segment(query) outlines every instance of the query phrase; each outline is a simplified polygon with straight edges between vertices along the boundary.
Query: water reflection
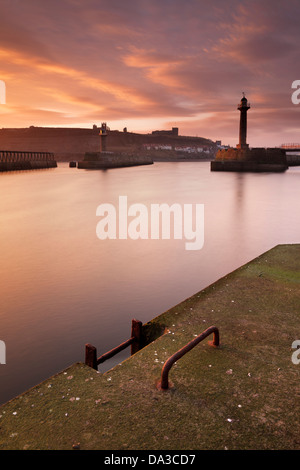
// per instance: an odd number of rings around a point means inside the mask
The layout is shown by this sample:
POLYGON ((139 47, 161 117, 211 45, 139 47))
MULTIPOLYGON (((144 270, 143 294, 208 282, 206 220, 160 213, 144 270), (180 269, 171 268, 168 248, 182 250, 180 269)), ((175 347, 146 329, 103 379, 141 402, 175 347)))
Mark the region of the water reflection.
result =
POLYGON ((0 241, 1 260, 0 271, 1 306, 0 314, 1 328, 0 340, 6 341, 7 365, 0 365, 0 404, 73 363, 84 359, 84 343, 89 342, 96 346, 100 355, 129 337, 131 318, 147 321, 278 243, 298 243, 300 234, 299 207, 300 169, 294 167, 284 174, 243 174, 210 172, 209 163, 158 163, 151 166, 104 171, 88 171, 68 168, 68 164, 60 164, 57 169, 5 174, 0 174, 0 210, 1 218, 0 241), (119 195, 127 195, 128 204, 141 203, 148 207, 154 203, 205 204, 205 238, 203 250, 185 251, 184 240, 99 240, 96 235, 96 209, 100 203, 118 204, 119 195))

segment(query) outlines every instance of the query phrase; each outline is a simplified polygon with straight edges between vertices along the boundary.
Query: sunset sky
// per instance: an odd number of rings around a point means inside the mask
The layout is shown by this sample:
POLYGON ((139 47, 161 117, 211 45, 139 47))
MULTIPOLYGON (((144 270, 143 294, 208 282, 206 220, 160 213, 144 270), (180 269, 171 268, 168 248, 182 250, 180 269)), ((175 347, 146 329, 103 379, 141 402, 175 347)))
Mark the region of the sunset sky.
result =
POLYGON ((300 78, 299 62, 300 36, 299 18, 300 0, 50 0, 0 0, 0 79, 6 83, 6 104, 0 104, 0 127, 56 126, 71 127, 91 127, 105 121, 111 129, 121 130, 125 127, 131 132, 141 132, 178 127, 180 135, 195 135, 221 141, 225 144, 237 145, 239 113, 236 109, 244 91, 251 105, 248 115, 248 143, 253 146, 273 146, 288 142, 299 142, 300 106, 292 103, 292 82, 300 78))

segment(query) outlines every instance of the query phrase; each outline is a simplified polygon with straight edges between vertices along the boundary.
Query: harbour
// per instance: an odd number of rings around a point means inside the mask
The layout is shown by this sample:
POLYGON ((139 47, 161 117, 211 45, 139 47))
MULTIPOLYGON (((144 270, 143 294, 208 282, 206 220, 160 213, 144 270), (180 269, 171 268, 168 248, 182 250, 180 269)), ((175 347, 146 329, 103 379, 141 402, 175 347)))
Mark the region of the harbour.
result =
MULTIPOLYGON (((89 343, 97 346, 100 355, 129 338, 131 318, 136 318, 144 323, 279 243, 297 243, 300 231, 299 212, 299 167, 293 167, 282 173, 243 174, 210 172, 210 162, 160 163, 154 165, 92 172, 69 168, 68 163, 59 163, 56 169, 25 172, 1 173, 1 290, 1 339, 6 344, 6 364, 0 367, 2 404, 77 361, 84 360, 84 344, 89 343), (127 195, 129 204, 140 202, 149 208, 154 203, 204 204, 204 244, 200 250, 186 251, 182 240, 144 239, 100 240, 96 233, 98 218, 95 211, 101 203, 117 204, 120 195, 127 195)), ((116 358, 109 360, 101 370, 107 370, 129 356, 125 350, 116 358)))
POLYGON ((300 284, 300 143, 299 133, 300 87, 297 46, 299 33, 297 2, 232 0, 212 3, 199 0, 84 2, 66 0, 51 2, 1 2, 0 157, 0 450, 26 450, 25 459, 33 450, 71 451, 76 461, 87 456, 75 450, 97 451, 99 465, 203 465, 203 450, 214 451, 231 465, 235 450, 299 450, 300 284))

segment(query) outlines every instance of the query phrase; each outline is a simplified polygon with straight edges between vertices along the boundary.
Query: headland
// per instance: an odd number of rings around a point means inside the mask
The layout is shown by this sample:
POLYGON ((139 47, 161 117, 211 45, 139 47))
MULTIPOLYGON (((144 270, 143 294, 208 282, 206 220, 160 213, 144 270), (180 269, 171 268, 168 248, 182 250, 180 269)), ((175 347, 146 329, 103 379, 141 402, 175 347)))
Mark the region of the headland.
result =
MULTIPOLYGON (((148 134, 144 133, 129 132, 125 127, 122 131, 108 129, 106 125, 106 149, 117 155, 137 156, 155 161, 205 161, 214 159, 218 148, 218 143, 202 137, 179 135, 178 130, 162 131, 154 131, 148 134)), ((102 152, 106 150, 100 146, 100 133, 102 126, 94 125, 90 128, 75 128, 41 127, 31 126, 27 128, 0 128, 0 149, 5 149, 11 151, 40 152, 50 152, 54 154, 56 162, 69 162, 73 161, 80 162, 85 160, 85 154, 102 152)))

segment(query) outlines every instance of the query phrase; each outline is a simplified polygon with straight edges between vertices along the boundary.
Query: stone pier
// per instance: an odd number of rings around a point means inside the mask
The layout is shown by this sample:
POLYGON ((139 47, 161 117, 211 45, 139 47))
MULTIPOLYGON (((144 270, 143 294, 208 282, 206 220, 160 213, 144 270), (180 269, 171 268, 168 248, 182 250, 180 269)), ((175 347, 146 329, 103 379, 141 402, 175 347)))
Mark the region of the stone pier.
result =
POLYGON ((54 154, 49 152, 30 152, 18 151, 0 150, 0 172, 11 171, 17 171, 35 169, 52 168, 57 167, 57 163, 54 159, 54 154))

